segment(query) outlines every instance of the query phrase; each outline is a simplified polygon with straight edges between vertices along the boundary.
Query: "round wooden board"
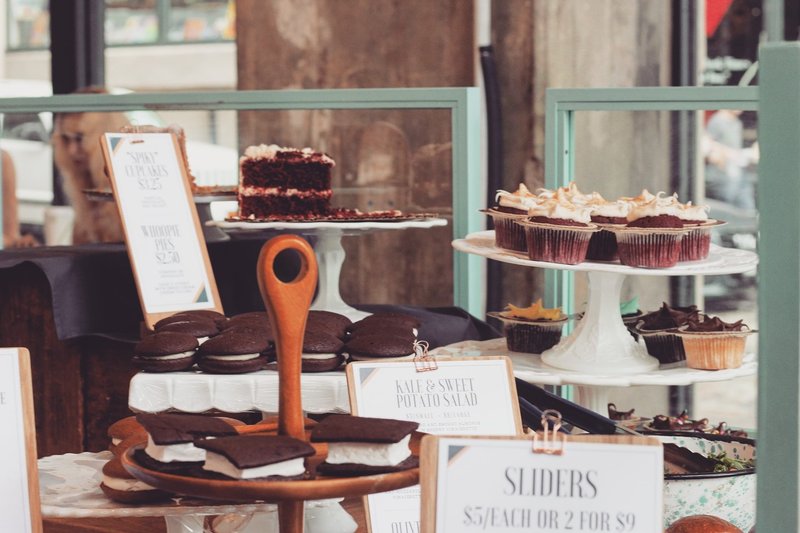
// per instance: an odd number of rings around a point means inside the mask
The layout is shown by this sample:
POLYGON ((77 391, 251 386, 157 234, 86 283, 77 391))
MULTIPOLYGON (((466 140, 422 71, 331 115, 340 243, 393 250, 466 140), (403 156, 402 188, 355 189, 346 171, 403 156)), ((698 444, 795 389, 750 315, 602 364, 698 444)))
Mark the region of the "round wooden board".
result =
MULTIPOLYGON (((121 456, 122 465, 135 477, 154 487, 176 493, 201 498, 231 501, 261 501, 271 503, 361 496, 374 493, 390 491, 416 485, 419 481, 419 467, 399 472, 385 474, 344 478, 322 477, 306 480, 280 481, 247 481, 206 479, 167 473, 150 469, 139 464, 134 457, 134 452, 145 447, 145 442, 141 440, 129 446, 121 456)), ((309 470, 314 470, 316 466, 324 460, 326 453, 326 446, 317 446, 318 452, 315 456, 308 458, 309 470)), ((417 455, 419 438, 417 435, 412 449, 417 455)))

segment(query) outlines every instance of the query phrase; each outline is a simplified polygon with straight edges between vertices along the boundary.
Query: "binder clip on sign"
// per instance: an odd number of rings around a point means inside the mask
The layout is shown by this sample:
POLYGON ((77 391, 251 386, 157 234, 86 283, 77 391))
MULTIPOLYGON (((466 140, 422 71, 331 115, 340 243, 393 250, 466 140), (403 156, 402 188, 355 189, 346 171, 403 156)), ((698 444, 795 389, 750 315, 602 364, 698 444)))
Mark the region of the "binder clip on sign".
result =
POLYGON ((428 354, 429 343, 426 341, 418 341, 420 340, 414 342, 413 349, 414 347, 414 363, 416 372, 426 372, 433 371, 438 369, 438 365, 434 357, 428 354))

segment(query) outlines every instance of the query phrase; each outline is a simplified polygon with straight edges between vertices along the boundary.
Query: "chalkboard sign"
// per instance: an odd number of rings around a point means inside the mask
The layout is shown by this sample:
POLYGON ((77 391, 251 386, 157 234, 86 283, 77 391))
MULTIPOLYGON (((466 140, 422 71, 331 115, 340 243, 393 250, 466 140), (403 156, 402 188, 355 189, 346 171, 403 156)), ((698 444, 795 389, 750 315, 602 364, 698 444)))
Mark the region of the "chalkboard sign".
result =
MULTIPOLYGON (((501 435, 511 436, 523 433, 512 365, 508 357, 478 357, 472 358, 435 359, 435 370, 420 372, 420 363, 412 361, 367 361, 350 363, 347 367, 348 387, 352 413, 361 416, 410 420, 420 423, 419 431, 432 434, 501 435)), ((364 498, 369 530, 373 533, 391 533, 419 531, 419 485, 396 491, 374 494, 364 498)))
POLYGON ((421 533, 516 532, 574 532, 661 533, 663 529, 663 454, 660 442, 652 437, 586 435, 569 437, 557 447, 537 447, 532 438, 450 437, 427 436, 423 438, 420 461, 422 496, 421 533))
POLYGON ((115 198, 121 217, 126 238, 126 244, 135 279, 145 321, 150 328, 160 319, 179 311, 204 309, 222 312, 220 300, 189 183, 188 174, 175 136, 170 133, 106 133, 101 142, 115 198))
POLYGON ((29 352, 23 348, 0 348, 0 425, 3 429, 3 437, 0 441, 0 514, 0 530, 12 532, 42 532, 40 509, 34 413, 29 352))

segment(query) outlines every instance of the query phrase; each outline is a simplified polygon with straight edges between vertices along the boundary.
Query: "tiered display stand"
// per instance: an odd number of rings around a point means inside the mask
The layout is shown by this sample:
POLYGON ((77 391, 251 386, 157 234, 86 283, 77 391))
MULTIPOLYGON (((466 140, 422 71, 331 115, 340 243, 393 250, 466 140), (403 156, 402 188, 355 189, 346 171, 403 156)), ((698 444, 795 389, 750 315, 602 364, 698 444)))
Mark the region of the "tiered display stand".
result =
MULTIPOLYGON (((616 262, 598 262, 588 261, 575 265, 568 265, 528 260, 527 255, 495 247, 494 231, 483 231, 470 234, 465 238, 452 241, 456 250, 508 263, 532 267, 587 272, 589 289, 586 311, 574 331, 554 347, 538 356, 520 353, 514 357, 515 374, 534 383, 578 385, 577 402, 602 414, 606 410, 608 387, 652 384, 683 385, 708 381, 718 381, 756 373, 756 364, 752 357, 739 369, 708 371, 685 368, 661 369, 657 360, 647 354, 644 344, 634 340, 623 323, 619 311, 619 304, 622 285, 626 276, 678 276, 734 274, 754 270, 758 264, 758 255, 749 251, 724 248, 712 244, 707 260, 681 263, 671 268, 651 269, 629 267, 616 262), (520 369, 533 365, 530 372, 520 374, 520 369)), ((491 353, 500 346, 496 341, 486 341, 487 344, 476 349, 467 345, 466 350, 476 355, 484 349, 491 353)), ((465 355, 456 347, 452 350, 459 355, 465 355)))
MULTIPOLYGON (((279 394, 278 434, 308 441, 301 401, 301 354, 306 318, 317 280, 317 267, 311 246, 301 238, 293 235, 284 235, 274 238, 265 244, 259 257, 257 272, 259 285, 275 336, 278 364, 279 394), (285 281, 279 279, 274 271, 275 260, 281 253, 294 251, 301 257, 299 273, 292 279, 285 281)), ((259 481, 213 480, 167 473, 150 469, 136 461, 134 452, 146 444, 140 441, 127 449, 122 457, 123 464, 128 471, 151 486, 195 497, 234 501, 260 501, 277 503, 281 533, 303 533, 304 501, 357 496, 399 489, 417 484, 419 476, 419 468, 393 473, 345 478, 325 477, 295 481, 259 481)), ((324 460, 327 447, 318 445, 316 455, 308 461, 312 466, 324 460)))
POLYGON ((341 243, 342 237, 362 235, 366 233, 384 230, 401 230, 415 228, 426 229, 448 225, 446 218, 426 217, 364 221, 310 221, 306 222, 286 221, 264 222, 238 221, 208 221, 207 225, 219 228, 229 234, 240 232, 247 233, 258 231, 288 232, 313 237, 315 241, 315 251, 320 273, 317 295, 311 307, 312 310, 325 310, 342 314, 354 321, 360 320, 370 314, 358 310, 348 305, 340 295, 339 284, 342 268, 346 255, 341 243))

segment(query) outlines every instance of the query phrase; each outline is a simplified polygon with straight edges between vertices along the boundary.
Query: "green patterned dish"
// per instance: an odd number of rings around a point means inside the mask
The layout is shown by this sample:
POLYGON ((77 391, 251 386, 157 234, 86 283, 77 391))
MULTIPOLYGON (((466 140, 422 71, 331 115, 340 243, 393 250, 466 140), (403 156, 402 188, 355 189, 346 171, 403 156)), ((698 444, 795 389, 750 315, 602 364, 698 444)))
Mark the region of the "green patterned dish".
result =
MULTIPOLYGON (((680 474, 665 474, 664 491, 664 528, 684 516, 700 514, 714 515, 729 521, 744 531, 748 531, 755 523, 756 491, 756 476, 755 467, 731 472, 680 474)), ((756 448, 754 440, 745 438, 715 435, 691 435, 676 432, 672 434, 655 434, 662 442, 675 444, 706 456, 725 452, 728 457, 743 460, 756 459, 756 448)))

